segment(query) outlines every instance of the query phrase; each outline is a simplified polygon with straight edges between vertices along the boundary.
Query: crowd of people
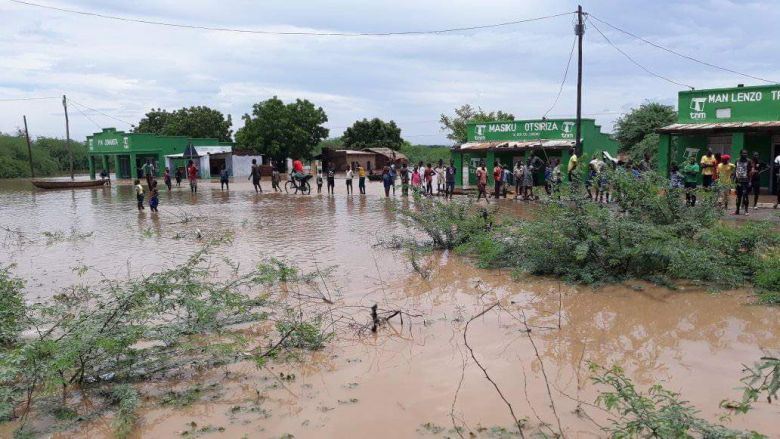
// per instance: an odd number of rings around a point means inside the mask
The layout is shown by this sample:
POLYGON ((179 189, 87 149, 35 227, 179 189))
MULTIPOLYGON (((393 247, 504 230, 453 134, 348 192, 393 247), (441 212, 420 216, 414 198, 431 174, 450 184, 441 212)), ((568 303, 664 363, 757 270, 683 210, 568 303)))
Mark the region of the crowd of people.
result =
MULTIPOLYGON (((753 209, 757 209, 762 175, 770 170, 768 164, 761 162, 757 151, 750 157, 748 151, 743 149, 735 163, 731 163, 731 157, 727 154, 713 154, 710 148, 698 161, 692 155, 682 168, 672 163, 670 176, 672 188, 681 188, 685 190, 687 200, 689 205, 694 206, 697 200, 696 195, 700 175, 702 184, 704 190, 714 190, 718 192, 718 201, 723 208, 728 210, 730 195, 733 189, 736 193, 736 209, 734 215, 749 215, 750 203, 750 195, 753 194, 753 209)), ((780 170, 780 155, 775 160, 776 167, 780 170)), ((780 201, 780 190, 778 196, 773 208, 777 208, 780 201)), ((780 171, 776 178, 780 184, 780 171)))
MULTIPOLYGON (((670 188, 683 190, 687 204, 695 207, 700 180, 704 190, 718 191, 719 203, 727 210, 732 189, 736 191, 736 215, 748 215, 750 206, 749 195, 753 194, 753 209, 757 209, 761 176, 771 168, 760 160, 757 152, 751 158, 745 149, 734 164, 728 154, 715 154, 709 149, 698 161, 692 155, 682 167, 672 162, 670 174, 670 188)), ((492 195, 488 191, 488 171, 483 160, 475 171, 477 182, 477 201, 504 198, 514 189, 514 199, 528 201, 539 200, 539 191, 533 192, 541 186, 549 197, 559 196, 561 185, 564 181, 561 161, 557 157, 544 161, 539 156, 533 155, 525 160, 516 160, 513 169, 497 160, 492 172, 494 184, 492 195)), ((566 167, 566 176, 573 188, 581 187, 583 175, 587 198, 599 203, 610 203, 618 197, 610 183, 610 170, 627 172, 639 179, 644 172, 652 170, 652 162, 649 153, 638 163, 627 160, 612 158, 606 151, 594 154, 584 171, 580 169, 580 159, 572 147, 566 167)), ((448 199, 454 194, 457 169, 451 159, 447 166, 442 159, 436 165, 420 162, 412 167, 404 163, 397 167, 395 163, 383 167, 378 175, 382 182, 385 196, 395 195, 397 183, 400 179, 401 196, 408 196, 410 192, 428 196, 438 195, 448 199)), ((155 166, 148 160, 141 169, 147 184, 146 191, 138 178, 134 181, 138 210, 144 210, 145 192, 149 192, 149 208, 156 213, 159 200, 155 166)), ((169 192, 173 189, 173 179, 178 188, 186 175, 192 193, 197 193, 199 169, 191 159, 184 170, 178 168, 173 176, 167 167, 163 175, 163 181, 169 192)), ((361 195, 366 193, 367 172, 361 165, 348 166, 345 175, 345 187, 348 195, 354 194, 353 179, 358 178, 358 190, 361 195)), ((335 165, 331 163, 316 173, 317 193, 321 193, 325 182, 328 195, 335 194, 335 165)), ((293 182, 302 183, 313 177, 305 173, 303 163, 295 159, 289 177, 293 182)), ((256 193, 262 193, 260 165, 253 159, 249 176, 256 193)), ((219 170, 220 190, 229 190, 230 174, 226 166, 219 170)), ((273 192, 281 192, 279 170, 273 165, 271 180, 273 192)), ((774 160, 780 170, 780 156, 774 160)), ((778 196, 775 208, 780 204, 780 190, 778 196)), ((780 183, 780 171, 777 176, 780 183)))

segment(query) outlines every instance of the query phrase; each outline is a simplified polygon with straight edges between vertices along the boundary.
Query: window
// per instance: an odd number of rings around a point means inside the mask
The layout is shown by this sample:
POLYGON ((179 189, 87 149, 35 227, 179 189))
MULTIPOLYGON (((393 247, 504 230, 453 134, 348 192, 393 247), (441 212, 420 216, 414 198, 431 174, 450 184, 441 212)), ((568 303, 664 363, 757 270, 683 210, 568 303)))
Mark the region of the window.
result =
POLYGON ((731 118, 731 108, 718 108, 720 109, 716 109, 716 118, 720 119, 724 119, 731 118))

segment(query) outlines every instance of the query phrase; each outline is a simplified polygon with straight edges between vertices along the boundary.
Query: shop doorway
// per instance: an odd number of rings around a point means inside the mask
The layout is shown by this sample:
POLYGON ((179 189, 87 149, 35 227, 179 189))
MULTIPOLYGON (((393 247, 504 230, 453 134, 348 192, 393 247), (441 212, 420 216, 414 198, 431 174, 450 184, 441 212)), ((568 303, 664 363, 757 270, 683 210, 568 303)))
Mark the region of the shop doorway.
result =
POLYGON ((131 177, 130 158, 128 155, 119 155, 118 158, 118 166, 120 167, 116 170, 116 174, 117 178, 127 179, 131 177))

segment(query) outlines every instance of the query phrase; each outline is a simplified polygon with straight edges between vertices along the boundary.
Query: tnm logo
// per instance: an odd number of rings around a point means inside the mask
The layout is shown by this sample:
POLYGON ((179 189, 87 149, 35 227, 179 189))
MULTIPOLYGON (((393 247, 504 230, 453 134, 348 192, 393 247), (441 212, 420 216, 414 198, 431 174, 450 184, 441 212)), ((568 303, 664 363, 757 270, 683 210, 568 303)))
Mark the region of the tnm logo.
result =
POLYGON ((690 116, 691 119, 706 119, 706 112, 704 111, 705 103, 707 98, 703 97, 698 98, 692 98, 689 106, 691 111, 690 116))
POLYGON ((575 124, 576 123, 572 122, 566 121, 568 122, 563 122, 563 132, 569 134, 567 133, 571 133, 571 131, 575 124))
POLYGON ((484 136, 484 132, 486 128, 486 125, 476 125, 475 128, 475 135, 478 136, 484 136))

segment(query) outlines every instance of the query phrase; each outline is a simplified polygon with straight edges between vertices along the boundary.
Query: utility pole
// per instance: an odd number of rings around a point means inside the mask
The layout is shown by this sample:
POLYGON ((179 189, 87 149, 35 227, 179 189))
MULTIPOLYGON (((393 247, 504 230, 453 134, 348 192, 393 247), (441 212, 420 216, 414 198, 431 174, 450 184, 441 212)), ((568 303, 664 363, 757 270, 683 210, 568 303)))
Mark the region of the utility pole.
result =
POLYGON ((70 143, 69 128, 69 123, 67 107, 67 99, 65 95, 63 95, 63 104, 65 116, 66 128, 66 144, 68 151, 69 155, 70 169, 70 174, 71 180, 74 180, 73 162, 73 156, 71 147, 70 143))
POLYGON ((583 55, 582 48, 583 38, 585 30, 583 19, 582 5, 578 5, 577 15, 579 20, 575 26, 575 34, 578 38, 578 64, 577 87, 576 129, 575 150, 577 154, 582 154, 581 135, 581 114, 582 92, 582 59, 583 55))
POLYGON ((35 177, 33 164, 33 160, 31 150, 31 145, 28 128, 26 117, 26 115, 23 115, 24 125, 25 129, 25 133, 28 150, 28 154, 31 174, 31 178, 35 177))

